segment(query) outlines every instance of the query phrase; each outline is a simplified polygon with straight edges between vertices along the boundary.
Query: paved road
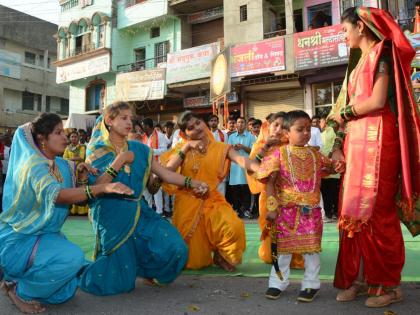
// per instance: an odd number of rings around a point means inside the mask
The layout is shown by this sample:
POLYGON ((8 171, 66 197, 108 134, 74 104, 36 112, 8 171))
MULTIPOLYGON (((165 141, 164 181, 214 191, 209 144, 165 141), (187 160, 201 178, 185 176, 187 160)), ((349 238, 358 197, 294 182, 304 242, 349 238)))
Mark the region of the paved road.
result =
MULTIPOLYGON (((79 291, 73 299, 66 304, 48 307, 46 314, 58 314, 62 315, 71 314, 107 315, 116 314, 168 314, 193 315, 212 314, 219 315, 242 314, 260 314, 267 315, 271 314, 304 315, 358 315, 384 315, 384 311, 391 311, 399 315, 420 315, 420 283, 405 283, 402 287, 406 298, 403 302, 381 309, 366 309, 363 297, 351 303, 340 304, 335 301, 336 292, 331 283, 324 283, 319 295, 314 302, 307 304, 297 303, 296 299, 300 286, 298 282, 292 283, 281 299, 274 301, 265 299, 263 294, 266 289, 267 279, 263 278, 190 276, 181 276, 176 282, 166 287, 152 287, 138 280, 136 290, 131 293, 108 297, 95 297, 79 291)), ((19 314, 14 307, 5 296, 0 295, 0 315, 19 314)))

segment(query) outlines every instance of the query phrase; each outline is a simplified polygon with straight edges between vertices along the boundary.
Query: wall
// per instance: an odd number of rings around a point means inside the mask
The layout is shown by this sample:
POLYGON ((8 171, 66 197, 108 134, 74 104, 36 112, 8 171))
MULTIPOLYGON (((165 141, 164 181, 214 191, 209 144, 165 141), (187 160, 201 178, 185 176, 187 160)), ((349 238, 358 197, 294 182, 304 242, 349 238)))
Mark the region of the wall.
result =
POLYGON ((262 40, 264 35, 263 32, 263 0, 224 0, 224 36, 225 46, 237 43, 241 43, 262 40), (242 5, 247 5, 247 9, 248 17, 247 21, 240 22, 240 11, 239 7, 242 5))
POLYGON ((132 63, 135 61, 134 49, 145 47, 146 49, 146 59, 154 58, 154 45, 161 42, 168 41, 170 42, 170 52, 181 50, 181 42, 182 38, 181 33, 181 21, 177 18, 167 17, 160 23, 146 25, 134 27, 122 30, 113 29, 112 42, 112 69, 116 71, 118 65, 122 65, 132 63), (160 26, 160 36, 155 38, 150 38, 150 28, 160 26))
POLYGON ((145 2, 125 8, 125 1, 119 1, 117 5, 118 5, 118 23, 117 28, 120 29, 124 28, 148 21, 154 18, 166 15, 168 12, 168 5, 167 0, 149 0, 145 2))
POLYGON ((69 113, 85 113, 85 89, 89 82, 96 79, 100 80, 101 79, 107 82, 106 86, 105 105, 110 104, 115 101, 115 73, 105 73, 97 76, 75 81, 72 82, 70 88, 70 95, 69 113))

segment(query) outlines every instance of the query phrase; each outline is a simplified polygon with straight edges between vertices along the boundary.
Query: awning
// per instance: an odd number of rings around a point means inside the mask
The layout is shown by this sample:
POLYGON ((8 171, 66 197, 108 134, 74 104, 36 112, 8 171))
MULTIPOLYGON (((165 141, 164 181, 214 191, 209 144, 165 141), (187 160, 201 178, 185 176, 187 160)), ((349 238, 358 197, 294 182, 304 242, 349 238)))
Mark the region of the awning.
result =
POLYGON ((71 113, 66 121, 65 120, 64 127, 65 129, 69 128, 76 129, 82 129, 86 131, 93 128, 96 120, 96 116, 90 115, 85 114, 71 113))

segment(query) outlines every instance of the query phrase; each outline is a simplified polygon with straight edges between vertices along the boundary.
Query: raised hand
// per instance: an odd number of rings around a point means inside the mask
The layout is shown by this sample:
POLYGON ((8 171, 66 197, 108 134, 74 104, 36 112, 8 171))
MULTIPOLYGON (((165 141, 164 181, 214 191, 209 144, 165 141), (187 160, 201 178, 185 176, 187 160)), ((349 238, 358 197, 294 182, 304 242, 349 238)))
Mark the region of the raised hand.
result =
POLYGON ((103 190, 104 193, 109 194, 113 193, 125 195, 130 195, 134 194, 134 191, 132 189, 125 185, 119 182, 115 182, 117 183, 112 183, 102 184, 104 185, 103 190))
POLYGON ((197 197, 202 198, 204 199, 208 192, 209 192, 209 188, 207 184, 203 182, 195 180, 192 180, 191 185, 193 192, 197 197))

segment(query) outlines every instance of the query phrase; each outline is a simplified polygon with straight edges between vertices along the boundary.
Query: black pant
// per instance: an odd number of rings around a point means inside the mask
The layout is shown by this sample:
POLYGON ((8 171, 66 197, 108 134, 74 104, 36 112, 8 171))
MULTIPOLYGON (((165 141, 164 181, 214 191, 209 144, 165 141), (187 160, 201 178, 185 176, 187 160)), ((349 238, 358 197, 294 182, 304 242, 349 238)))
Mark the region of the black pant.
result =
POLYGON ((250 211, 251 201, 251 194, 249 188, 247 184, 243 184, 245 185, 230 185, 232 195, 233 203, 233 208, 241 214, 242 214, 246 211, 250 211))
POLYGON ((325 213, 326 217, 330 218, 334 215, 338 216, 338 205, 339 195, 340 183, 340 179, 334 178, 326 178, 321 180, 321 190, 324 206, 325 213))

